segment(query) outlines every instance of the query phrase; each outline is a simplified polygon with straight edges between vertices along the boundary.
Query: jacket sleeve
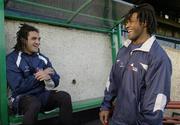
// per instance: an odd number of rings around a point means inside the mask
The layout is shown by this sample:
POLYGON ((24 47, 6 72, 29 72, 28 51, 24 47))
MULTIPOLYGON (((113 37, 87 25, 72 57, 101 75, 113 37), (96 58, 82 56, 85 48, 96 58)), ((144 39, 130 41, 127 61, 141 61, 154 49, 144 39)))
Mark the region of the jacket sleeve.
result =
POLYGON ((149 65, 147 73, 145 77, 145 83, 146 87, 145 91, 144 96, 141 101, 140 106, 140 115, 141 113, 139 120, 141 121, 141 125, 160 125, 162 124, 163 114, 164 109, 167 103, 170 99, 170 87, 171 81, 172 67, 169 58, 164 58, 166 59, 157 59, 149 65))
POLYGON ((36 80, 34 75, 29 75, 28 77, 24 78, 23 75, 22 71, 18 68, 16 64, 15 59, 11 57, 7 57, 6 60, 7 69, 6 67, 7 75, 7 80, 9 85, 13 92, 15 92, 16 95, 22 94, 32 89, 33 89, 34 86, 37 85, 38 81, 36 80))
POLYGON ((49 67, 53 69, 54 71, 54 73, 50 75, 52 80, 54 84, 54 87, 57 87, 59 84, 60 77, 55 70, 52 65, 50 61, 49 62, 49 58, 48 60, 47 67, 49 67))
POLYGON ((112 103, 115 98, 117 95, 117 88, 114 81, 113 73, 115 68, 115 63, 112 67, 108 80, 106 84, 106 87, 104 93, 104 98, 101 106, 101 110, 110 110, 112 107, 112 103))

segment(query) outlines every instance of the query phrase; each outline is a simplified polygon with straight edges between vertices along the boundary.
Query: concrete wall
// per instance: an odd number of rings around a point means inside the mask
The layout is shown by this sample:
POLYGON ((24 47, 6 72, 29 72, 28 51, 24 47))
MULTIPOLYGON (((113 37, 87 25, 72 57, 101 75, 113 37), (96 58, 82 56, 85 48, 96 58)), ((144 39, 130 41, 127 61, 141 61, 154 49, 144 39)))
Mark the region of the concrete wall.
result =
MULTIPOLYGON (((61 79, 60 86, 57 87, 58 90, 63 90, 67 91, 71 94, 73 101, 99 97, 103 96, 104 91, 107 78, 109 74, 112 63, 111 50, 110 37, 106 34, 91 32, 72 29, 68 28, 64 28, 43 24, 27 23, 36 27, 40 30, 40 34, 42 39, 41 42, 41 52, 50 58, 54 67, 60 75, 61 79), (72 85, 72 79, 75 79, 77 83, 72 85)), ((6 20, 5 25, 6 41, 7 53, 9 53, 16 42, 16 33, 18 29, 19 24, 24 22, 6 20)))
POLYGON ((180 100, 180 50, 178 50, 171 48, 167 47, 163 47, 167 53, 171 60, 173 68, 172 78, 171 89, 171 100, 180 100))
MULTIPOLYGON (((180 101, 180 50, 172 49, 174 48, 166 47, 164 45, 163 49, 164 48, 171 60, 173 68, 172 78, 171 81, 172 81, 171 86, 171 100, 178 101, 180 101)), ((167 110, 165 110, 165 116, 171 116, 173 112, 175 112, 180 113, 180 111, 179 110, 169 109, 167 110)))

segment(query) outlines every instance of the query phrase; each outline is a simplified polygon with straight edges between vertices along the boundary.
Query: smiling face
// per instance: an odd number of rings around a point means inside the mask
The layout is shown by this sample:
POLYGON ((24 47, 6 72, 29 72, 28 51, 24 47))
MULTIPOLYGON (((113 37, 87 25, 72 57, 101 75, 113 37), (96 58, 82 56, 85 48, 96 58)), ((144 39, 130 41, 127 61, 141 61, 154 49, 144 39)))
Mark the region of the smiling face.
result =
POLYGON ((40 37, 38 32, 34 31, 30 31, 28 34, 26 45, 24 51, 29 54, 32 54, 39 51, 40 41, 40 37))
POLYGON ((138 18, 138 14, 137 13, 133 13, 132 15, 128 20, 126 24, 126 28, 128 32, 128 38, 133 41, 139 40, 138 39, 142 36, 140 35, 144 34, 145 31, 146 33, 146 28, 144 24, 145 23, 140 23, 138 18))

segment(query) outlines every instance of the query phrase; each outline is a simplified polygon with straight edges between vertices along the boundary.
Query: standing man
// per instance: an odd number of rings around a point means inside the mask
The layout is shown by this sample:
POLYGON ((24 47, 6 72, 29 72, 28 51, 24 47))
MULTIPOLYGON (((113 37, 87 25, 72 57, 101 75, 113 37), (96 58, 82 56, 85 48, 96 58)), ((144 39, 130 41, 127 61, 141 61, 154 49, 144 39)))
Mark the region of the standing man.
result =
POLYGON ((171 62, 166 53, 160 46, 157 42, 156 38, 152 35, 156 29, 156 21, 155 14, 154 10, 152 6, 148 4, 143 4, 130 10, 126 18, 126 27, 128 32, 128 36, 129 40, 125 41, 123 47, 119 51, 117 55, 116 61, 113 66, 106 86, 104 99, 101 106, 100 117, 101 123, 105 124, 108 122, 113 100, 116 98, 115 105, 110 123, 110 125, 162 125, 163 113, 165 107, 170 98, 170 88, 172 69, 171 62))
POLYGON ((51 90, 48 89, 54 88, 59 85, 59 81, 60 77, 52 66, 52 65, 48 58, 39 52, 40 40, 39 30, 32 26, 26 24, 22 24, 17 34, 17 42, 14 47, 14 51, 7 55, 7 80, 9 85, 12 92, 11 100, 13 107, 13 109, 16 113, 23 114, 23 125, 33 125, 37 124, 38 113, 42 111, 48 111, 53 109, 56 107, 60 108, 59 116, 60 122, 61 120, 62 125, 72 125, 72 109, 71 98, 67 92, 51 90))

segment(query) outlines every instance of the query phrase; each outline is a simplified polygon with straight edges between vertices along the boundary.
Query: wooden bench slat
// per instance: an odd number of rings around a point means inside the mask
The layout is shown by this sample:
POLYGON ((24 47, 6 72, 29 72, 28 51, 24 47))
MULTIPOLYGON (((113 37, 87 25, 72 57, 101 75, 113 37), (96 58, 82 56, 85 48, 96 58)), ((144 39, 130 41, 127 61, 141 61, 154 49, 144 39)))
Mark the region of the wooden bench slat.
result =
MULTIPOLYGON (((163 121, 163 123, 170 124, 180 124, 180 116, 174 116, 170 117, 168 116, 164 116, 163 121)), ((180 101, 172 101, 168 102, 168 103, 166 107, 166 109, 180 109, 180 101)))
POLYGON ((174 116, 172 117, 166 116, 162 119, 167 120, 179 120, 180 122, 180 116, 174 116))
POLYGON ((172 105, 180 105, 180 101, 171 101, 167 104, 172 105))
POLYGON ((166 106, 166 109, 180 109, 180 103, 179 105, 175 104, 177 105, 173 104, 175 105, 169 104, 166 106))

